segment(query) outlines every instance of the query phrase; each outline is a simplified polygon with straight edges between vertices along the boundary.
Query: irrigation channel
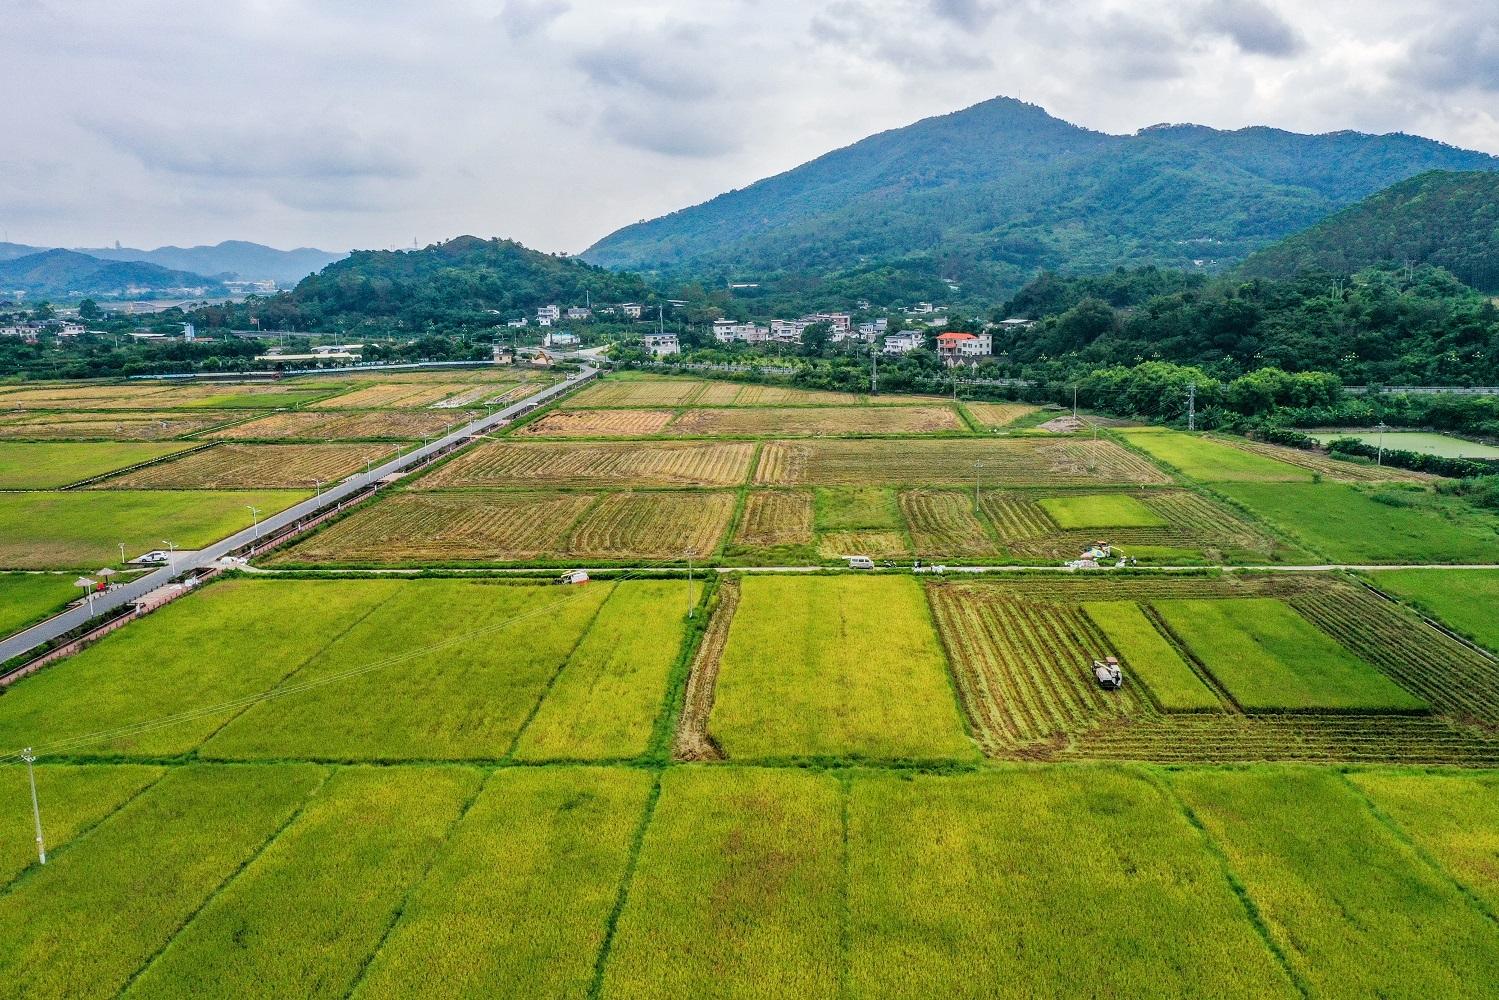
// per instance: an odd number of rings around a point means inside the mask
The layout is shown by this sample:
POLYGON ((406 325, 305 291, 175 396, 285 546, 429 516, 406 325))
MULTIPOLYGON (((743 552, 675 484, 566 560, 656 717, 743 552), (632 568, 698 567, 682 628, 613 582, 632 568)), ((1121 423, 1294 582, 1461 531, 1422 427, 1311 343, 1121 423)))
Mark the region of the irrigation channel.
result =
POLYGON ((76 631, 95 619, 106 617, 177 579, 213 567, 218 560, 267 536, 286 530, 362 492, 367 492, 387 477, 399 475, 506 422, 549 403, 597 377, 600 370, 585 366, 579 373, 543 391, 468 424, 436 440, 326 488, 321 494, 259 521, 258 525, 241 531, 200 550, 178 553, 169 565, 94 597, 92 604, 82 604, 0 641, 0 662, 4 662, 76 631))

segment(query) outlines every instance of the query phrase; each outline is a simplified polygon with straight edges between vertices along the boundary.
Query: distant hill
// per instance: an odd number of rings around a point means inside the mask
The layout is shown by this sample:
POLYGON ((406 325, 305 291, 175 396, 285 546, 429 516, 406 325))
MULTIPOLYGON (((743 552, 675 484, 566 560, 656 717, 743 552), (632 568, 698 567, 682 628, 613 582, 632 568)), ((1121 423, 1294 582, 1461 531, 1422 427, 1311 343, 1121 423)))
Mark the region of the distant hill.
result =
POLYGON ((305 277, 342 258, 345 254, 310 248, 280 250, 256 243, 243 241, 225 241, 211 246, 203 245, 185 248, 170 246, 149 250, 126 248, 88 248, 80 251, 102 259, 147 262, 168 268, 242 280, 274 280, 279 286, 289 288, 305 277))
POLYGON ((781 274, 830 274, 895 260, 960 284, 960 297, 993 300, 1015 291, 1040 269, 1093 271, 1146 264, 1214 271, 1236 264, 1253 252, 1387 185, 1427 170, 1499 170, 1499 158, 1408 135, 1370 135, 1352 132, 1304 135, 1259 126, 1230 132, 1192 125, 1155 126, 1126 137, 1096 132, 1061 121, 1033 105, 1001 98, 876 135, 775 176, 657 219, 625 227, 597 242, 581 255, 593 264, 712 283, 781 274))
POLYGON ((1499 174, 1488 172, 1449 172, 1433 171, 1402 181, 1274 245, 1250 255, 1239 271, 1246 276, 1286 278, 1303 271, 1319 269, 1346 276, 1379 263, 1441 266, 1477 290, 1499 294, 1499 174))
POLYGON ((291 310, 288 318, 308 328, 324 328, 336 320, 393 320, 410 328, 429 322, 482 319, 525 314, 544 304, 582 304, 589 299, 596 304, 643 299, 649 292, 641 278, 596 267, 576 258, 555 256, 531 250, 514 241, 463 236, 414 251, 356 251, 300 282, 294 290, 276 299, 276 310, 291 310))
POLYGON ((169 269, 152 264, 132 261, 106 261, 74 251, 52 249, 0 261, 0 294, 23 292, 29 299, 56 299, 137 297, 149 294, 180 294, 179 289, 202 289, 208 294, 223 291, 218 281, 199 274, 169 269))

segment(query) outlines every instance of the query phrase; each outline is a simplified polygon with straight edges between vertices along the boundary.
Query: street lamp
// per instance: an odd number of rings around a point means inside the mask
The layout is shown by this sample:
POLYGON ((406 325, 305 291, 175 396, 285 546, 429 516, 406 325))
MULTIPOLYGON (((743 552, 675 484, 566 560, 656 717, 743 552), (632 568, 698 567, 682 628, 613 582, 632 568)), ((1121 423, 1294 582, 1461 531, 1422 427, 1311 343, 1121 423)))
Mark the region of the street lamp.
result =
POLYGON ((126 563, 125 543, 121 542, 118 545, 120 552, 120 562, 123 567, 126 563))
POLYGON ((690 619, 695 616, 695 606, 692 599, 693 579, 693 558, 695 554, 695 549, 689 548, 684 551, 687 559, 689 573, 688 580, 689 585, 686 591, 687 603, 687 617, 690 619))
POLYGON ((260 509, 251 505, 245 505, 247 510, 251 511, 252 517, 252 532, 253 530, 252 540, 258 540, 258 516, 261 512, 260 509))
POLYGON ((168 540, 162 540, 162 544, 167 545, 169 550, 168 569, 175 569, 175 543, 168 540))
POLYGON ((31 747, 27 747, 21 751, 21 758, 27 763, 34 817, 36 839, 39 861, 42 865, 46 865, 46 855, 33 767, 36 757, 31 747))
POLYGON ((314 479, 316 495, 319 500, 321 495, 321 487, 322 481, 318 479, 314 479))
POLYGON ((80 577, 75 581, 75 585, 83 589, 87 605, 89 616, 92 617, 93 613, 93 588, 98 582, 88 577, 80 577))

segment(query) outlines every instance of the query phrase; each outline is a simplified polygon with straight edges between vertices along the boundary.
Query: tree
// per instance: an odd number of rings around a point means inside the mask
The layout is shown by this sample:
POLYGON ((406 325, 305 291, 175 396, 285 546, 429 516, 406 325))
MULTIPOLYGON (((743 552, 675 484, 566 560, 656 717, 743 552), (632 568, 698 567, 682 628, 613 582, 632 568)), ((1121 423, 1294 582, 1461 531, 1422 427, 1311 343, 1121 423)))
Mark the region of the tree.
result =
POLYGON ((831 324, 825 321, 809 324, 802 332, 801 344, 803 354, 809 357, 819 357, 824 354, 831 338, 832 330, 831 324))
POLYGON ((87 321, 95 321, 103 317, 103 312, 95 301, 90 298, 86 298, 79 304, 79 317, 87 321))

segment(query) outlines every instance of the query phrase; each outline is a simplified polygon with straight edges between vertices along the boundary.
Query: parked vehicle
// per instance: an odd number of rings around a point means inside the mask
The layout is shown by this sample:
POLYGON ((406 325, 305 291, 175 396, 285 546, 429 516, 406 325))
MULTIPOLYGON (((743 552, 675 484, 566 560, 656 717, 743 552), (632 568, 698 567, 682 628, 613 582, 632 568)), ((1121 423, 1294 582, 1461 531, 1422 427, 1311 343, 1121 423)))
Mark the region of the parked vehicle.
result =
POLYGON ((876 567, 871 557, 860 555, 847 556, 848 565, 850 569, 872 570, 876 567))

